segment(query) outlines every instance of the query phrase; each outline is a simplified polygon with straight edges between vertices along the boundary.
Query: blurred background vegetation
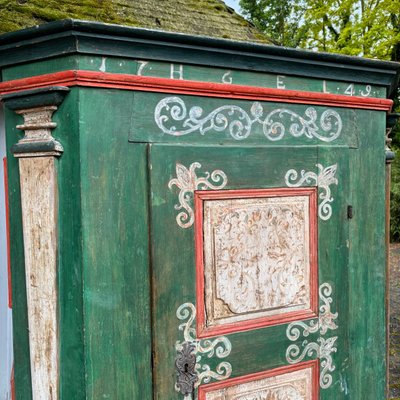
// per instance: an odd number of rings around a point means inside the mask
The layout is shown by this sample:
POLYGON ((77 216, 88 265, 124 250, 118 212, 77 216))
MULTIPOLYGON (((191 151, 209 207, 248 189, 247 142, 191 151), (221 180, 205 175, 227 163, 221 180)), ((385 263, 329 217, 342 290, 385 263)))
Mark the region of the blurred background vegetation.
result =
MULTIPOLYGON (((400 0, 248 0, 239 0, 243 15, 265 34, 270 41, 277 46, 298 47, 312 50, 330 52, 363 57, 400 62, 400 0)), ((391 241, 400 242, 400 123, 396 124, 391 133, 392 142, 391 147, 396 156, 392 166, 391 205, 391 241)), ((395 105, 392 112, 400 112, 400 89, 395 99, 395 105)))
MULTIPOLYGON (((390 147, 395 154, 395 158, 392 164, 391 189, 391 203, 390 207, 391 221, 391 242, 400 242, 400 122, 398 122, 394 128, 391 133, 392 143, 390 147)), ((394 107, 397 112, 400 112, 400 89, 398 89, 398 95, 395 101, 395 107, 394 107)))

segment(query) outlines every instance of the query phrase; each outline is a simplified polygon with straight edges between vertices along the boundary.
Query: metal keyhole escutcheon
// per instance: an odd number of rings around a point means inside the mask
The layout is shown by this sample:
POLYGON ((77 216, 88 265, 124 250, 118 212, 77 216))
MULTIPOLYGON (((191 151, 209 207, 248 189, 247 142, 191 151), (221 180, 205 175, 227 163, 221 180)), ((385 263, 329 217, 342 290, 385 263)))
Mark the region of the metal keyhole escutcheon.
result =
POLYGON ((195 369, 196 363, 195 348, 196 348, 194 344, 189 342, 183 342, 181 350, 177 352, 177 357, 175 363, 177 373, 176 388, 182 395, 186 396, 194 392, 194 386, 198 379, 198 377, 195 369))

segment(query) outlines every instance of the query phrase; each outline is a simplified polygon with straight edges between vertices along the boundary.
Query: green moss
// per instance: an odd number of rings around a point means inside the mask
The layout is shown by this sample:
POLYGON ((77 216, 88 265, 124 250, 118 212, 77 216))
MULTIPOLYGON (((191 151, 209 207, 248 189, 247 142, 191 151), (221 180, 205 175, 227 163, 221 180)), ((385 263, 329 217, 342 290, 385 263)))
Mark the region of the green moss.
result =
POLYGON ((151 28, 155 28, 192 34, 211 35, 239 40, 256 41, 266 41, 265 37, 254 27, 242 17, 237 15, 220 0, 170 0, 163 2, 155 0, 36 0, 0 0, 1 17, 0 22, 0 33, 16 30, 52 21, 69 18, 83 20, 88 20, 132 26, 151 28))
POLYGON ((19 3, 16 1, 4 0, 0 0, 0 7, 2 15, 0 23, 0 33, 7 32, 47 22, 69 18, 98 21, 119 24, 137 26, 139 25, 138 21, 132 16, 127 16, 123 13, 119 13, 119 6, 115 3, 111 1, 93 0, 85 0, 81 1, 73 0, 66 1, 40 0, 28 0, 24 3, 19 3))

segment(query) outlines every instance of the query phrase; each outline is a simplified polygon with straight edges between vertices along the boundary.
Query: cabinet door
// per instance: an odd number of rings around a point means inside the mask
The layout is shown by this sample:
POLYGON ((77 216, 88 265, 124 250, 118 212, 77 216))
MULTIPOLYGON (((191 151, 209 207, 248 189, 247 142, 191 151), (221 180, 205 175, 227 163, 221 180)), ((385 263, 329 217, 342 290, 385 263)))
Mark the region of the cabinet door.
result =
POLYGON ((242 400, 255 399, 346 399, 347 348, 346 315, 348 297, 347 288, 348 232, 347 212, 348 174, 347 149, 315 147, 214 147, 158 145, 149 145, 149 177, 150 181, 153 311, 153 336, 154 386, 156 399, 242 400))

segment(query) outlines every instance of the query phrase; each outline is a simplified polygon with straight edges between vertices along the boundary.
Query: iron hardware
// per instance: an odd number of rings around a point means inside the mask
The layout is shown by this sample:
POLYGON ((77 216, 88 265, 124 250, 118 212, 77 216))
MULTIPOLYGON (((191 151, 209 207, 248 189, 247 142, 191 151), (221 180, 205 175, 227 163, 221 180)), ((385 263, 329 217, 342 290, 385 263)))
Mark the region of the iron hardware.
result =
POLYGON ((348 219, 352 219, 353 217, 353 207, 352 205, 348 205, 347 210, 347 215, 348 219))
POLYGON ((195 369, 196 363, 196 357, 194 352, 196 347, 193 343, 187 342, 182 343, 182 349, 177 352, 177 357, 175 363, 177 373, 176 388, 182 395, 186 396, 194 392, 194 384, 198 381, 198 377, 195 369))

